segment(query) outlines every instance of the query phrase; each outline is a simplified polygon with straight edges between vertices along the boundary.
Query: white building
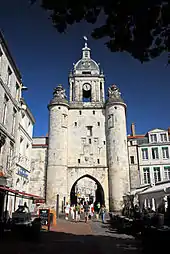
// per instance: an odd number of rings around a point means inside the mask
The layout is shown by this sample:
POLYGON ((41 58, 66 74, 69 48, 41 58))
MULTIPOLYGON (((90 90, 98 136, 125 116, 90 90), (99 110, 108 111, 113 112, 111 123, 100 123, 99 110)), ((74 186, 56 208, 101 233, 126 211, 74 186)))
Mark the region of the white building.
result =
POLYGON ((141 188, 138 190, 144 190, 140 194, 144 203, 146 197, 150 200, 155 197, 157 205, 157 207, 160 203, 162 198, 167 195, 166 188, 170 188, 170 147, 169 130, 155 129, 151 130, 144 135, 136 135, 135 132, 134 124, 132 124, 132 134, 128 136, 128 148, 129 152, 130 172, 130 176, 132 189, 141 188), (146 190, 143 189, 149 188, 146 190))
POLYGON ((113 84, 108 90, 108 98, 105 102, 105 92, 104 88, 105 80, 104 74, 99 66, 91 57, 91 51, 86 42, 82 52, 82 58, 77 61, 69 75, 69 101, 66 97, 64 88, 60 85, 54 90, 53 97, 48 106, 49 110, 49 130, 48 139, 44 138, 35 138, 33 142, 33 167, 36 172, 32 185, 40 194, 41 190, 45 193, 48 206, 56 208, 56 204, 61 209, 63 204, 67 201, 75 203, 75 188, 80 180, 87 177, 96 182, 97 186, 96 195, 96 199, 112 210, 119 211, 122 209, 123 197, 130 189, 129 182, 129 169, 127 143, 126 122, 126 106, 117 87, 113 84))
POLYGON ((8 210, 10 215, 14 211, 18 204, 30 197, 28 193, 29 189, 29 185, 31 158, 33 125, 35 121, 33 116, 25 102, 22 98, 22 90, 25 89, 22 83, 21 76, 11 55, 2 33, 0 31, 0 217, 1 217, 3 210, 8 210))

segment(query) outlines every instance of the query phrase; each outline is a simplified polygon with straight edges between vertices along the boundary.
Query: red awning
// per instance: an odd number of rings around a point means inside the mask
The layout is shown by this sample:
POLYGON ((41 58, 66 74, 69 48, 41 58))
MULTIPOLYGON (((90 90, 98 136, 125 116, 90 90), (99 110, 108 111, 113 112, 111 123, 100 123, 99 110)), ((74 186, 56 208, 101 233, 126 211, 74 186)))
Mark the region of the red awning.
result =
POLYGON ((0 190, 3 190, 9 192, 14 193, 18 195, 20 195, 26 197, 31 197, 35 199, 43 200, 45 199, 41 197, 33 194, 31 194, 24 192, 19 192, 21 191, 14 190, 5 186, 0 186, 0 190))

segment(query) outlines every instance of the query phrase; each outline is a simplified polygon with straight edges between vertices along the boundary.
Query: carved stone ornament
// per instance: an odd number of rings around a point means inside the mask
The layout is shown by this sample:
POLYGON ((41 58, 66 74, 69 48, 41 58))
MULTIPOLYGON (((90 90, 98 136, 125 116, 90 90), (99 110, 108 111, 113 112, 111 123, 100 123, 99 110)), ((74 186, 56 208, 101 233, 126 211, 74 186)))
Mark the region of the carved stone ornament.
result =
POLYGON ((62 99, 66 99, 66 95, 65 90, 62 85, 58 85, 54 90, 53 97, 54 95, 54 98, 62 99))
POLYGON ((108 88, 108 95, 109 99, 116 99, 114 98, 118 99, 121 99, 121 94, 118 87, 114 84, 112 85, 108 88))

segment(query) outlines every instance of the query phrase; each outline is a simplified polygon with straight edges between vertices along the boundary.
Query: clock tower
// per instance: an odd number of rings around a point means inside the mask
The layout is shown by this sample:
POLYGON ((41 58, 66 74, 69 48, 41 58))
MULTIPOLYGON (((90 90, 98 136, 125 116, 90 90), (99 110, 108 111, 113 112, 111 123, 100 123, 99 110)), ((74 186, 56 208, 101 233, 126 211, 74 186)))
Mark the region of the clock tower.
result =
POLYGON ((88 102, 94 104, 103 104, 104 102, 105 95, 104 94, 104 77, 103 73, 100 68, 100 64, 98 64, 92 59, 91 58, 90 49, 88 46, 86 41, 85 45, 82 49, 82 58, 75 64, 73 64, 73 69, 70 73, 69 77, 70 93, 70 103, 76 103, 81 104, 84 102, 88 102))
POLYGON ((50 207, 58 207, 60 212, 67 201, 75 205, 80 194, 84 197, 82 193, 78 193, 79 188, 83 191, 87 178, 95 182, 95 197, 93 192, 91 182, 88 182, 89 197, 101 204, 105 204, 106 208, 112 211, 121 211, 123 202, 123 197, 129 190, 129 170, 127 146, 126 119, 126 106, 116 85, 113 85, 108 88, 108 98, 105 103, 104 84, 105 80, 99 64, 94 61, 91 57, 91 51, 87 44, 87 40, 85 36, 85 44, 82 50, 82 54, 81 59, 77 61, 69 75, 70 97, 67 101, 64 87, 59 85, 54 89, 53 98, 48 105, 49 113, 49 124, 47 170, 47 202, 50 207))

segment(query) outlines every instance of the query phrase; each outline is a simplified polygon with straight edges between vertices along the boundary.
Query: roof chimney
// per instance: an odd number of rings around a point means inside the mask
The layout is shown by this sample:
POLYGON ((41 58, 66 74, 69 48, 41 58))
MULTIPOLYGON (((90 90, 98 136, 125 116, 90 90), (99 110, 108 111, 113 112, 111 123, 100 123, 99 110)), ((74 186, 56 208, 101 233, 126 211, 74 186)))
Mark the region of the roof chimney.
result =
POLYGON ((168 127, 168 135, 170 135, 170 127, 168 127))
POLYGON ((135 136, 135 124, 133 122, 131 125, 131 135, 134 136, 135 136))

